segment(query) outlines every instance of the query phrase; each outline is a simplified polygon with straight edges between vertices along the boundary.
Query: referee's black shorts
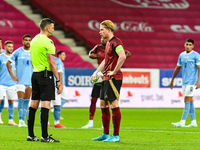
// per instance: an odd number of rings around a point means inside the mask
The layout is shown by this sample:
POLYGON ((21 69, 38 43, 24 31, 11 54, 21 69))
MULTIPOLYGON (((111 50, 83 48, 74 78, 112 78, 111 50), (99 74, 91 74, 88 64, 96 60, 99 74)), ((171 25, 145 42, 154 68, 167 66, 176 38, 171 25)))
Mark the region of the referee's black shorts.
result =
MULTIPOLYGON (((105 81, 103 81, 101 86, 100 95, 100 100, 105 100, 112 101, 117 99, 111 86, 109 80, 105 81)), ((112 81, 118 92, 120 95, 121 84, 122 86, 122 80, 115 80, 113 77, 112 81)))
POLYGON ((99 98, 100 94, 101 85, 98 85, 94 84, 93 87, 91 97, 95 97, 99 98))
POLYGON ((32 100, 36 100, 47 101, 55 100, 55 90, 54 77, 52 72, 50 71, 48 71, 48 73, 47 77, 44 77, 44 71, 40 72, 33 72, 31 80, 32 84, 32 100))

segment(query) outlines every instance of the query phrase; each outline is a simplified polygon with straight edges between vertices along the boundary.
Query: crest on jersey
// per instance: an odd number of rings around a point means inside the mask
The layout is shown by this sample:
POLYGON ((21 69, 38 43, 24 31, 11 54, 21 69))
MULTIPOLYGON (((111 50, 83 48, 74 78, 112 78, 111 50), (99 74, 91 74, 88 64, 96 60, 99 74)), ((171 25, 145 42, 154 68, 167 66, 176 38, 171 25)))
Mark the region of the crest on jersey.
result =
POLYGON ((108 53, 110 49, 110 44, 107 48, 108 53))

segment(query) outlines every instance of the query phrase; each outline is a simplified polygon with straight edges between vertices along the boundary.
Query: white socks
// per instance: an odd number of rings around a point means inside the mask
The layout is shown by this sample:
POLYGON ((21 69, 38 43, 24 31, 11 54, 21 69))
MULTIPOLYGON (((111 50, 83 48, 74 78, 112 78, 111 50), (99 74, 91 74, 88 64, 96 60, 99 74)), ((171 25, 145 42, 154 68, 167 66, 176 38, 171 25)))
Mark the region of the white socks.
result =
POLYGON ((89 120, 89 124, 93 125, 93 120, 89 120))
POLYGON ((197 123, 196 120, 192 120, 191 122, 192 124, 196 124, 197 123))
POLYGON ((54 125, 60 124, 59 123, 59 119, 58 121, 54 121, 54 125))
POLYGON ((186 120, 181 120, 180 122, 185 125, 186 120))

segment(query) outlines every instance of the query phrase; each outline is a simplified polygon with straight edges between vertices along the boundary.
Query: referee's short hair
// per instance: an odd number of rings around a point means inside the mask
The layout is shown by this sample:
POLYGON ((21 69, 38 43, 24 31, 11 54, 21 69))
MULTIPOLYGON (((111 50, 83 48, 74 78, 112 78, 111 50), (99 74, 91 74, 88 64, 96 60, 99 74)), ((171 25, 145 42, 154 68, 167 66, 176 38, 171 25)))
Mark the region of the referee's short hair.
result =
POLYGON ((194 46, 194 40, 192 39, 187 39, 185 42, 185 43, 188 42, 192 43, 194 46))
POLYGON ((55 22, 49 18, 45 18, 41 20, 39 24, 40 28, 40 29, 44 31, 45 27, 51 24, 52 22, 54 25, 55 22))

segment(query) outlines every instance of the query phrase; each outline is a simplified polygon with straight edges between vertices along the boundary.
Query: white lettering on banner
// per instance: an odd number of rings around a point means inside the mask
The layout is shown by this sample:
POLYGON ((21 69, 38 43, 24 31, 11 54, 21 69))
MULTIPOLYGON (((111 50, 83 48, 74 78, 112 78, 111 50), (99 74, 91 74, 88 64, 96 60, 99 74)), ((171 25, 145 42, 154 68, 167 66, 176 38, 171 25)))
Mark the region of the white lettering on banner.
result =
POLYGON ((70 75, 68 78, 68 85, 71 86, 92 86, 93 85, 91 81, 91 77, 89 76, 83 76, 75 75, 77 76, 70 75))
POLYGON ((163 95, 159 95, 157 94, 155 95, 141 95, 141 98, 142 102, 145 101, 163 101, 164 100, 163 95))
MULTIPOLYGON (((165 77, 167 78, 162 78, 162 86, 169 86, 172 78, 169 78, 165 77)), ((182 86, 182 78, 175 78, 173 84, 175 86, 182 86)))
POLYGON ((130 1, 124 0, 109 0, 123 6, 127 7, 138 8, 146 8, 163 9, 185 9, 189 7, 189 3, 185 0, 134 0, 130 1))
POLYGON ((200 25, 196 25, 195 24, 194 29, 190 29, 192 28, 187 25, 171 25, 171 27, 170 27, 172 31, 176 32, 185 33, 200 33, 200 25))
POLYGON ((121 23, 120 26, 123 31, 131 31, 140 32, 138 31, 145 32, 154 32, 152 28, 152 27, 146 25, 149 23, 140 22, 126 21, 125 21, 121 23))
POLYGON ((148 78, 149 79, 147 76, 142 75, 137 77, 135 75, 134 77, 130 75, 127 77, 124 76, 123 79, 123 83, 130 84, 134 83, 135 84, 148 84, 149 82, 148 78))
MULTIPOLYGON (((124 21, 120 23, 114 23, 116 28, 115 27, 115 31, 122 30, 122 31, 133 32, 154 32, 154 31, 152 27, 147 25, 149 23, 141 22, 128 21, 124 21)), ((100 23, 96 20, 92 20, 88 22, 88 27, 93 30, 99 30, 100 23)))
POLYGON ((0 26, 6 27, 13 28, 13 26, 11 22, 9 20, 3 19, 4 20, 0 20, 0 26))

